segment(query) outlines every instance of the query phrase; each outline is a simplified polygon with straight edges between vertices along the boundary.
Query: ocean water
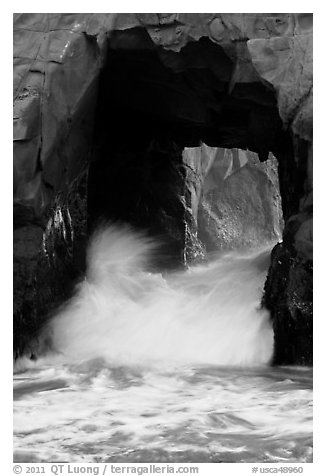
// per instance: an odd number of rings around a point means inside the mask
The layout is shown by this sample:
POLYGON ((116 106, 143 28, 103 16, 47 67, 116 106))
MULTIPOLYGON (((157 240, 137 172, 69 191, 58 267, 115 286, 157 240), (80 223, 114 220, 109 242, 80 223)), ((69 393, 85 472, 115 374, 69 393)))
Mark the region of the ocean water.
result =
POLYGON ((308 368, 273 367, 269 365, 273 352, 273 334, 268 312, 260 309, 259 304, 269 262, 270 244, 258 250, 213 254, 207 263, 191 267, 185 271, 166 274, 150 272, 148 264, 155 251, 155 244, 146 237, 125 227, 112 226, 101 230, 94 236, 88 251, 87 275, 77 288, 74 297, 61 309, 42 332, 38 360, 21 359, 14 364, 14 461, 20 462, 312 462, 312 370, 308 368))

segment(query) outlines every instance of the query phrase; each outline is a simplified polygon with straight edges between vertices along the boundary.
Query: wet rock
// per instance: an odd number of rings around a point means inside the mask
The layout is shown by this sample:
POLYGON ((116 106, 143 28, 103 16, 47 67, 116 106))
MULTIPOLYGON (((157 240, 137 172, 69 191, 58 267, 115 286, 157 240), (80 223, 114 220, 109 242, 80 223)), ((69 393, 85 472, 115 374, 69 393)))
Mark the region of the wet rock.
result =
POLYGON ((312 349, 313 331, 313 314, 312 299, 313 295, 312 284, 312 261, 304 258, 297 253, 294 247, 287 243, 279 243, 273 250, 271 257, 271 263, 264 289, 263 305, 270 310, 274 332, 274 364, 312 365, 313 361, 312 349))
MULTIPOLYGON (((82 182, 73 188, 73 195, 65 199, 57 197, 54 207, 48 211, 48 219, 46 225, 26 224, 22 226, 18 225, 14 232, 14 313, 13 320, 15 357, 25 354, 33 357, 40 330, 56 308, 69 297, 76 281, 85 270, 85 252, 87 239, 86 216, 86 181, 87 175, 85 174, 82 182)), ((25 213, 22 218, 26 219, 25 213)))

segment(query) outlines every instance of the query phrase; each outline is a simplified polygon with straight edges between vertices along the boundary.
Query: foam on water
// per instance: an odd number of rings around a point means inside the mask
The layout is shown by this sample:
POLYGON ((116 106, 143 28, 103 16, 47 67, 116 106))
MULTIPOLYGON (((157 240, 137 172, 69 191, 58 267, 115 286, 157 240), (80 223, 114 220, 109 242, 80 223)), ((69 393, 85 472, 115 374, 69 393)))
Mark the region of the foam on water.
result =
POLYGON ((127 367, 108 368, 103 361, 97 360, 73 366, 62 365, 38 367, 17 375, 15 383, 14 434, 15 462, 152 462, 308 462, 312 460, 312 376, 310 370, 264 368, 244 369, 213 367, 190 368, 183 367, 173 371, 127 367))
POLYGON ((181 364, 248 365, 261 365, 269 362, 273 351, 273 335, 268 313, 259 309, 261 291, 266 273, 267 249, 252 253, 231 253, 204 265, 198 266, 181 273, 174 273, 164 277, 160 273, 153 274, 145 270, 154 246, 147 238, 126 228, 112 226, 97 233, 91 243, 88 253, 88 267, 86 279, 80 284, 75 296, 52 321, 49 328, 55 348, 66 362, 77 362, 100 357, 115 365, 125 365, 136 364, 145 365, 174 363, 181 364))
POLYGON ((16 363, 14 381, 14 445, 16 462, 98 462, 102 461, 121 462, 303 462, 312 460, 312 375, 310 369, 284 369, 267 367, 273 353, 273 336, 268 313, 258 309, 268 264, 269 251, 265 249, 246 253, 234 252, 214 257, 210 262, 184 271, 165 275, 148 272, 148 262, 156 247, 149 239, 124 227, 111 226, 95 235, 89 249, 86 279, 79 285, 72 300, 58 312, 44 331, 44 339, 51 335, 55 351, 39 357, 37 361, 22 359, 16 363))

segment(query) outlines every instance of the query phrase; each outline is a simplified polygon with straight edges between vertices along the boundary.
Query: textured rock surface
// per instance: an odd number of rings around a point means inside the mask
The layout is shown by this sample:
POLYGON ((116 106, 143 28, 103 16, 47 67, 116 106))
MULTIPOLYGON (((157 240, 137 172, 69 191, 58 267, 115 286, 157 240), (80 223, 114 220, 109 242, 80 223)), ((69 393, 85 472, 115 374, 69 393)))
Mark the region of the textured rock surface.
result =
MULTIPOLYGON (((48 223, 58 204, 67 203, 89 162, 106 148, 112 150, 128 138, 131 144, 135 138, 148 136, 147 144, 139 144, 139 150, 145 150, 151 140, 170 140, 179 147, 196 147, 202 140, 211 146, 253 150, 264 161, 272 151, 279 161, 280 183, 284 215, 286 219, 284 247, 294 261, 298 274, 312 260, 312 14, 165 14, 144 14, 14 14, 14 177, 15 271, 19 300, 16 296, 16 314, 22 322, 30 321, 33 311, 27 306, 35 283, 37 254, 48 223), (101 143, 94 152, 94 126, 96 122, 96 142, 101 143)), ((288 318, 268 299, 269 287, 265 293, 275 323, 288 318)), ((172 207, 172 223, 180 214, 180 206, 172 207)), ((292 282, 287 274, 284 278, 290 293, 294 294, 292 282)), ((187 243, 188 229, 184 226, 183 237, 176 240, 180 243, 187 243)), ((182 227, 180 223, 176 227, 178 237, 182 227)), ((281 272, 289 273, 289 268, 283 267, 281 272)), ((73 219, 73 227, 80 222, 73 219)))
POLYGON ((87 238, 86 219, 87 176, 83 175, 79 184, 75 184, 70 194, 66 197, 58 197, 53 206, 47 213, 48 221, 45 229, 40 225, 33 225, 17 226, 13 234, 14 265, 14 349, 17 356, 23 352, 33 354, 33 342, 36 338, 46 318, 65 300, 69 297, 76 280, 85 270, 85 259, 84 252, 87 238))
POLYGON ((213 189, 204 191, 204 198, 199 215, 199 236, 209 236, 212 249, 229 247, 229 248, 257 246, 268 242, 277 241, 281 238, 282 224, 281 202, 278 187, 277 173, 275 169, 275 162, 271 159, 261 164, 256 162, 254 158, 237 173, 231 176, 219 186, 218 182, 213 189), (208 222, 209 226, 204 225, 208 222))
POLYGON ((313 81, 312 64, 313 60, 312 51, 312 39, 311 30, 309 28, 292 37, 290 36, 271 38, 267 40, 257 39, 248 41, 248 47, 252 60, 253 64, 261 77, 273 85, 277 93, 280 115, 285 126, 291 126, 294 134, 308 141, 312 141, 312 122, 313 98, 312 91, 313 81))
MULTIPOLYGON (((178 71, 190 68, 200 69, 209 65, 216 75, 216 82, 223 80, 228 84, 229 92, 241 94, 241 85, 266 81, 277 89, 280 114, 286 126, 291 125, 302 138, 311 138, 312 41, 312 15, 291 14, 14 14, 14 125, 15 203, 31 208, 38 217, 52 201, 57 191, 68 186, 86 161, 89 149, 93 115, 99 72, 105 57, 108 37, 112 50, 155 50, 163 63, 178 71), (226 53, 224 58, 214 64, 214 57, 207 51, 206 55, 187 54, 181 49, 204 37, 208 37, 226 53), (167 53, 181 52, 181 56, 167 53)), ((199 103, 193 113, 198 123, 201 108, 199 103)), ((263 102, 264 98, 260 98, 256 92, 258 102, 263 102)))
POLYGON ((274 364, 299 364, 312 365, 313 361, 313 278, 313 210, 311 181, 308 174, 305 183, 305 194, 301 199, 298 213, 290 217, 286 222, 283 234, 283 242, 274 248, 271 259, 271 264, 266 282, 263 303, 271 312, 273 323, 275 339, 275 347, 274 364))
POLYGON ((207 251, 213 251, 219 249, 227 249, 259 246, 265 243, 278 241, 282 235, 283 222, 281 200, 279 189, 276 159, 272 155, 265 163, 260 163, 256 153, 235 149, 227 149, 213 148, 203 144, 199 147, 184 149, 183 160, 186 165, 186 187, 185 200, 193 220, 188 223, 192 236, 195 249, 193 253, 188 242, 188 252, 189 258, 199 252, 198 243, 202 243, 207 251))
POLYGON ((312 261, 302 257, 289 245, 282 243, 276 246, 272 253, 270 268, 265 286, 265 292, 263 303, 272 313, 275 340, 274 355, 274 364, 280 364, 288 363, 299 365, 313 365, 313 315, 312 300, 313 296, 312 281, 312 261))

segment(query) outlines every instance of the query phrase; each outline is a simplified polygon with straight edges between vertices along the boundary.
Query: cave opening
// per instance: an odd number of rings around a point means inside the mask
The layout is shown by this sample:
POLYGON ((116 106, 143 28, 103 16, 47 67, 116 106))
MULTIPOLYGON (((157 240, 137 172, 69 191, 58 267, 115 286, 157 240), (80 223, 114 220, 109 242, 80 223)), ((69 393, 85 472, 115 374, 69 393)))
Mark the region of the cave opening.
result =
POLYGON ((50 16, 34 23, 34 16, 19 14, 15 21, 14 132, 14 348, 17 356, 29 350, 44 324, 59 307, 73 295, 75 286, 85 278, 87 247, 93 231, 102 220, 127 222, 164 243, 163 266, 173 267, 192 263, 207 252, 222 248, 238 248, 280 236, 282 214, 285 226, 280 241, 273 249, 262 304, 271 314, 275 335, 275 363, 310 363, 312 358, 312 55, 311 16, 292 14, 239 14, 177 15, 173 14, 91 15, 81 16, 50 16), (281 210, 273 228, 271 208, 262 200, 274 179, 275 200, 281 210), (35 35, 42 46, 34 55, 25 55, 35 35), (63 30, 50 27, 51 21, 65 24, 63 30))
MULTIPOLYGON (((234 58, 207 38, 188 44, 178 53, 154 46, 146 32, 141 27, 121 32, 116 31, 108 41, 106 60, 100 76, 98 98, 96 109, 92 158, 88 173, 87 198, 88 234, 103 220, 127 222, 136 228, 144 229, 164 242, 164 262, 183 263, 184 251, 188 240, 187 227, 198 228, 196 212, 192 213, 191 197, 187 183, 189 167, 185 160, 184 151, 206 147, 226 152, 243 150, 256 156, 256 162, 267 163, 272 152, 276 169, 277 187, 279 174, 284 218, 290 216, 297 207, 297 200, 302 194, 298 191, 303 185, 305 170, 295 161, 292 139, 289 133, 283 130, 282 123, 278 113, 275 93, 271 87, 260 80, 251 63, 246 62, 242 76, 252 79, 233 82, 236 67, 234 58), (290 170, 297 175, 296 180, 285 180, 290 170)), ((200 234, 209 248, 213 246, 205 230, 200 234)), ((238 185, 233 185, 236 194, 238 185)))

